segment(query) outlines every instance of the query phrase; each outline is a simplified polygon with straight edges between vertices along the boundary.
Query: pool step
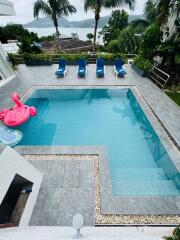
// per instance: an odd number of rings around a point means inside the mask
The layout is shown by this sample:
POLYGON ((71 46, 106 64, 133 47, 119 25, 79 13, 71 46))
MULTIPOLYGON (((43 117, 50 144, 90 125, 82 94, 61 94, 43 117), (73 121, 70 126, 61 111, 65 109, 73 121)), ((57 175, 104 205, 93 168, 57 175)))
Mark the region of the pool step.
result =
POLYGON ((133 180, 167 180, 167 178, 163 170, 164 169, 158 168, 111 168, 111 174, 112 180, 133 180))
POLYGON ((156 162, 151 159, 147 159, 145 156, 144 158, 142 157, 134 156, 132 160, 132 157, 127 157, 126 159, 126 156, 121 156, 123 157, 119 160, 115 160, 111 161, 110 166, 112 168, 156 168, 157 166, 156 162))
POLYGON ((170 180, 153 180, 149 181, 112 181, 112 189, 113 195, 120 196, 176 196, 180 195, 180 191, 176 188, 176 186, 174 182, 170 180))

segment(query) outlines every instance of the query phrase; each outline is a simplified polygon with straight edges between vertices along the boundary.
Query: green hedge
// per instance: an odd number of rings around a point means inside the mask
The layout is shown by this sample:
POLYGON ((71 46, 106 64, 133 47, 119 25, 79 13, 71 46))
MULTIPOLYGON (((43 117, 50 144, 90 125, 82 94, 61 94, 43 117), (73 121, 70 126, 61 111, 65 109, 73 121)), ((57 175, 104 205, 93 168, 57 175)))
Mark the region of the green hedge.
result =
POLYGON ((49 54, 50 58, 51 59, 53 63, 58 63, 59 59, 63 58, 64 59, 69 63, 77 63, 78 60, 82 58, 86 59, 88 62, 89 58, 89 55, 87 54, 83 54, 83 53, 81 54, 49 54))
MULTIPOLYGON (((38 61, 36 60, 43 61, 50 60, 51 62, 55 64, 58 63, 59 59, 63 58, 64 59, 70 64, 76 64, 79 59, 83 58, 87 60, 87 63, 90 57, 90 55, 86 53, 72 54, 50 54, 33 54, 26 53, 22 54, 9 54, 9 58, 13 65, 22 64, 29 60, 32 61, 38 61)), ((112 62, 117 58, 121 58, 125 63, 126 61, 125 55, 121 54, 101 53, 98 53, 97 56, 97 58, 104 58, 107 64, 112 62)))
POLYGON ((98 53, 97 56, 99 58, 104 58, 106 62, 112 62, 116 59, 118 58, 122 59, 126 64, 127 60, 124 54, 118 53, 120 54, 116 53, 118 54, 108 53, 98 53))
POLYGON ((87 60, 88 62, 89 58, 89 55, 87 54, 33 54, 26 53, 22 54, 9 54, 9 57, 12 63, 15 64, 21 64, 26 63, 24 62, 28 60, 33 61, 43 61, 49 60, 53 62, 51 63, 58 63, 59 59, 64 58, 69 63, 73 63, 77 62, 80 58, 83 58, 87 60))

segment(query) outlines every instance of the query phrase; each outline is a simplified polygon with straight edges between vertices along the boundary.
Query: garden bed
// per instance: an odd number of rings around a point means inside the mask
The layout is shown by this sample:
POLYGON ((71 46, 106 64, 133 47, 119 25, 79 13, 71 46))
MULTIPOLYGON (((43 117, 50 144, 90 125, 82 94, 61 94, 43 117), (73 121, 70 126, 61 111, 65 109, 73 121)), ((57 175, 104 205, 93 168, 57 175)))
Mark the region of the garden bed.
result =
POLYGON ((180 106, 180 92, 171 92, 167 91, 166 93, 176 104, 180 106))
POLYGON ((132 63, 131 65, 133 69, 136 73, 142 77, 147 77, 148 76, 148 72, 141 69, 136 65, 132 63))

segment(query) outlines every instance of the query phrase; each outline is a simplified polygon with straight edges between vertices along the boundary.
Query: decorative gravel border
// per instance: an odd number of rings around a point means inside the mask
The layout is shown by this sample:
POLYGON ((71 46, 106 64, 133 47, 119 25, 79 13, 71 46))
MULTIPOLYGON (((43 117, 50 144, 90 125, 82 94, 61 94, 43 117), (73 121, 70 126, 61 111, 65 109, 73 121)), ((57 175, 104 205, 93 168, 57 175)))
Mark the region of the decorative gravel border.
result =
MULTIPOLYGON (((84 159, 89 156, 91 160, 93 155, 99 155, 98 160, 95 160, 95 172, 98 171, 95 175, 95 179, 98 178, 95 182, 96 190, 96 211, 95 224, 117 224, 180 224, 179 213, 179 198, 169 197, 130 197, 112 196, 112 189, 109 170, 108 159, 108 150, 107 146, 67 146, 53 146, 49 147, 43 146, 21 146, 16 148, 20 154, 35 156, 39 155, 44 156, 44 160, 49 158, 53 159, 52 155, 56 156, 56 159, 62 159, 67 156, 71 157, 71 159, 79 159, 82 155, 84 159), (162 220, 168 218, 168 221, 162 220), (114 220, 112 222, 112 215, 114 220), (149 218, 147 220, 141 220, 149 218), (161 222, 158 221, 160 218, 161 222)), ((143 96, 135 86, 120 86, 119 89, 130 88, 137 99, 139 103, 155 130, 169 154, 177 169, 179 169, 179 152, 172 141, 173 139, 168 135, 157 116, 153 114, 152 110, 143 96)), ((40 86, 34 86, 23 98, 23 100, 28 99, 35 89, 47 89, 52 87, 48 86, 44 87, 40 86)), ((73 86, 64 87, 54 86, 54 89, 79 89, 84 88, 84 86, 72 87, 73 86)), ((91 86, 86 86, 87 89, 93 87, 91 86)), ((95 88, 99 88, 99 86, 92 86, 95 88)), ((107 87, 113 89, 115 86, 107 87)), ((100 88, 106 88, 106 86, 104 86, 100 88)))
POLYGON ((131 215, 109 214, 102 214, 101 211, 100 190, 100 178, 99 163, 99 159, 98 155, 94 154, 90 155, 86 154, 81 155, 73 154, 68 154, 64 155, 60 154, 46 154, 48 155, 38 154, 33 155, 27 154, 22 155, 28 160, 61 160, 94 160, 95 165, 94 163, 95 170, 94 168, 95 190, 95 217, 94 222, 96 226, 101 225, 163 225, 174 225, 180 225, 180 216, 178 215, 131 215))

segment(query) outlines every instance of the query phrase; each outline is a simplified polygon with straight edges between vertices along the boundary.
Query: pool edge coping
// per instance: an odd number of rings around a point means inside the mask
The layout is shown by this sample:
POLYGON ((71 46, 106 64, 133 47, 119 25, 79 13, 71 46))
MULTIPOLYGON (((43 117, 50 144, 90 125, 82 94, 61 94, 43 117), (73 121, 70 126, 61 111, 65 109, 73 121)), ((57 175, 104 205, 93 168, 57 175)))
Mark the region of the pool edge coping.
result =
MULTIPOLYGON (((101 150, 98 150, 100 168, 100 184, 101 204, 101 208, 102 214, 128 214, 135 215, 141 214, 148 215, 148 214, 165 215, 163 214, 171 215, 176 214, 174 215, 180 214, 180 206, 175 204, 180 200, 179 196, 175 197, 161 196, 139 196, 135 197, 131 196, 112 196, 112 190, 108 157, 108 151, 107 147, 103 147, 97 146, 93 146, 91 150, 88 146, 59 146, 61 154, 96 154, 99 147, 101 150), (130 204, 132 209, 136 208, 135 207, 135 203, 140 202, 142 206, 142 200, 144 200, 144 208, 147 208, 147 204, 149 208, 145 210, 137 204, 135 213, 127 212, 127 200, 130 204), (168 209, 165 213, 165 209, 160 209, 162 202, 167 208, 167 205, 174 205, 177 207, 174 209, 168 209), (153 212, 154 203, 156 206, 158 201, 159 207, 160 212, 153 212), (110 208, 109 202, 113 202, 112 206, 110 208), (122 207, 124 203, 124 209, 123 211, 122 207), (104 172, 106 177, 104 177, 104 172), (121 203, 121 206, 118 205, 121 203)), ((36 89, 98 89, 98 88, 102 89, 107 88, 111 89, 115 88, 118 89, 130 88, 136 98, 138 102, 151 124, 161 141, 178 171, 180 170, 180 163, 178 162, 179 154, 179 149, 177 153, 175 148, 177 148, 167 134, 162 122, 154 112, 146 99, 143 95, 135 85, 125 85, 121 86, 117 85, 107 86, 92 85, 84 86, 69 86, 33 86, 27 91, 23 97, 23 101, 27 100, 36 89)), ((29 153, 32 148, 36 150, 39 153, 32 153, 35 154, 39 154, 40 152, 45 153, 44 151, 46 147, 39 146, 41 147, 28 146, 30 147, 22 146, 20 147, 15 147, 16 150, 22 154, 29 153)), ((49 147, 50 148, 48 153, 54 154, 55 146, 49 147)))

